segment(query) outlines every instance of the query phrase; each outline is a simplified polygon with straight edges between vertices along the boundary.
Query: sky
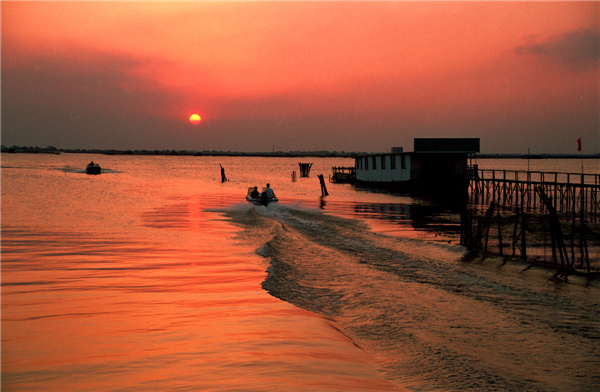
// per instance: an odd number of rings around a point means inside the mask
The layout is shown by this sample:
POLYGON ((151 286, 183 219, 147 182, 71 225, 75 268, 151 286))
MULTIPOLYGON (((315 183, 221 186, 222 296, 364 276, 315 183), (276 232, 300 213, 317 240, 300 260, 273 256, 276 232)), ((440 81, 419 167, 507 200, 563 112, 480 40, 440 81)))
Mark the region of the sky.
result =
POLYGON ((341 2, 202 2, 123 2, 21 2, 1 1, 1 141, 5 145, 92 149, 266 151, 310 151, 385 152, 396 146, 412 152, 414 137, 465 137, 481 139, 481 153, 570 153, 577 153, 577 139, 581 139, 582 153, 600 153, 600 2, 401 2, 397 1, 341 2), (188 118, 196 112, 203 120, 193 125, 188 118))

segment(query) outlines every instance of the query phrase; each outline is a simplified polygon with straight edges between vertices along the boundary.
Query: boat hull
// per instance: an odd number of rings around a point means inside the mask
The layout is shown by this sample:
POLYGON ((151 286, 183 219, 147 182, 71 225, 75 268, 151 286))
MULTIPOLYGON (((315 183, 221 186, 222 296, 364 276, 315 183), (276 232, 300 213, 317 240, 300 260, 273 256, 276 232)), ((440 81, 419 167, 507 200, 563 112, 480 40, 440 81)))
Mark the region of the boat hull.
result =
POLYGON ((276 197, 271 199, 262 199, 262 197, 260 197, 254 198, 247 194, 246 199, 249 203, 251 203, 257 205, 267 205, 273 203, 278 203, 278 199, 276 197))
POLYGON ((101 174, 101 167, 99 166, 87 166, 86 169, 86 173, 94 175, 101 174))

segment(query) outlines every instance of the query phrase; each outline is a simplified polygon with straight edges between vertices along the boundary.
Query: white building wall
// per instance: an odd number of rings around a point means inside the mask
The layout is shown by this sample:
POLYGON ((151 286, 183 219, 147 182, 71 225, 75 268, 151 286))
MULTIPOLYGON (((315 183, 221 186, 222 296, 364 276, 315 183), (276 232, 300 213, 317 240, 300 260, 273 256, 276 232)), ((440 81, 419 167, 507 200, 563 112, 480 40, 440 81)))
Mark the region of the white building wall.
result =
POLYGON ((383 155, 369 156, 356 157, 356 177, 358 181, 379 182, 397 182, 410 180, 411 158, 410 154, 404 154, 405 164, 405 169, 402 168, 402 154, 387 154, 383 155), (396 165, 395 169, 392 169, 391 160, 392 156, 396 158, 396 165), (383 169, 382 159, 385 159, 385 169, 383 169), (375 157, 375 169, 373 169, 373 157, 375 157))

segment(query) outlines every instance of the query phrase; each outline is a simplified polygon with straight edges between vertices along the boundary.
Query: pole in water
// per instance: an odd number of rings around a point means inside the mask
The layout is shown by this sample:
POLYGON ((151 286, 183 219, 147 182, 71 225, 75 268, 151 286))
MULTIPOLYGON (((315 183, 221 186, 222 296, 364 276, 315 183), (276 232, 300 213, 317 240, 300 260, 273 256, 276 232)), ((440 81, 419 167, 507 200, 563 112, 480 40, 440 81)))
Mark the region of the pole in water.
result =
POLYGON ((327 196, 329 195, 327 191, 324 179, 324 176, 321 174, 319 174, 318 177, 320 181, 321 187, 322 196, 327 196))
POLYGON ((225 169, 221 166, 223 165, 219 164, 220 165, 221 173, 221 180, 222 180, 221 182, 223 183, 227 181, 228 181, 228 180, 225 174, 225 169))

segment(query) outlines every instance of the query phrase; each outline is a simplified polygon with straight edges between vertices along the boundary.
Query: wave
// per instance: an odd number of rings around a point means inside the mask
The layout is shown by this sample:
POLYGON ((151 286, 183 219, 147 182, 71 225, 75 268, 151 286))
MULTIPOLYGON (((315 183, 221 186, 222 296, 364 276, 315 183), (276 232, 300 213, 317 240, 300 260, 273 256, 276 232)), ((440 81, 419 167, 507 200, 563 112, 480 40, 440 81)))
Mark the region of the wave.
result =
MULTIPOLYGON (((362 221, 333 216, 318 210, 292 205, 272 205, 267 208, 244 205, 236 205, 219 211, 245 230, 238 234, 237 240, 255 246, 258 254, 268 260, 267 275, 262 287, 274 296, 304 309, 318 313, 334 321, 341 332, 357 345, 375 355, 390 378, 413 389, 489 390, 492 385, 499 390, 552 390, 559 384, 562 390, 586 390, 586 386, 598 381, 590 364, 599 359, 591 350, 576 352, 583 345, 582 338, 592 344, 600 339, 598 324, 599 303, 581 298, 581 293, 570 289, 557 301, 555 290, 545 272, 539 273, 540 280, 523 279, 523 269, 507 272, 501 264, 470 258, 461 246, 375 233, 362 221), (568 373, 558 365, 567 361, 589 371, 588 375, 568 373), (559 312, 564 318, 548 316, 559 312)), ((529 268, 528 274, 536 274, 529 268)))

